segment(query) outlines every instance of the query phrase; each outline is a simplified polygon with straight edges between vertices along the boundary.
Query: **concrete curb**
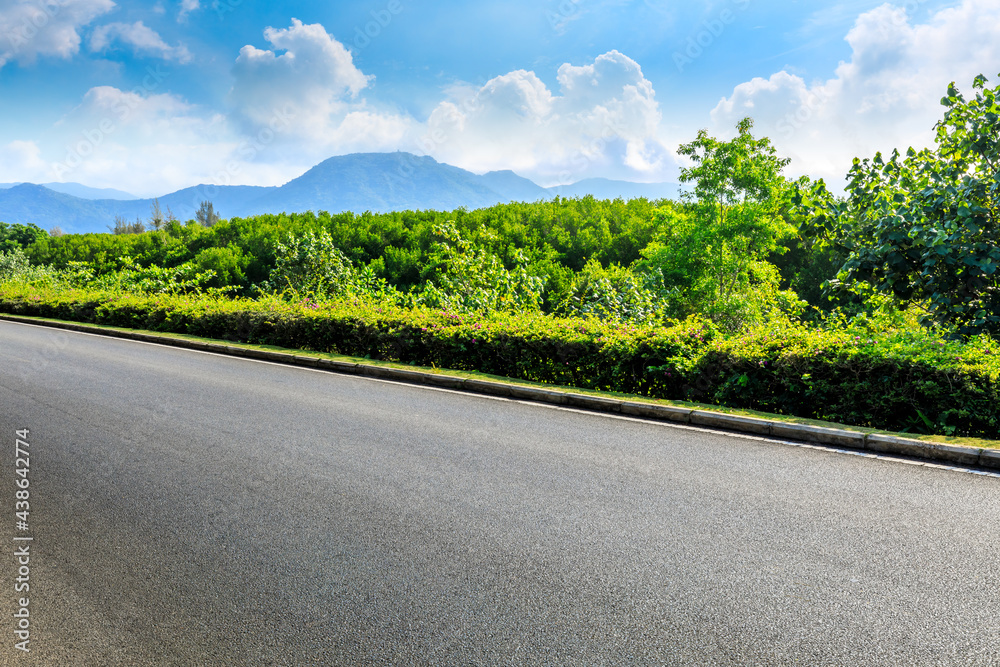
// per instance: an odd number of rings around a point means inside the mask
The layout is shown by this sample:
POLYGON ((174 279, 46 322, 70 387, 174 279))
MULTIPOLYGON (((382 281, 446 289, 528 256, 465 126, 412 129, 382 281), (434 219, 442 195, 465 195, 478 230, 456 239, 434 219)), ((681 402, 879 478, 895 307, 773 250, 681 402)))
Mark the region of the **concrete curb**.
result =
POLYGON ((1000 470, 1000 450, 932 443, 881 434, 869 434, 843 429, 798 424, 671 406, 616 399, 530 387, 489 380, 469 379, 441 374, 325 359, 311 355, 251 349, 239 346, 188 340, 130 331, 110 330, 91 325, 49 320, 42 320, 0 313, 0 320, 5 320, 223 354, 413 384, 431 386, 578 408, 598 412, 615 413, 785 439, 880 453, 906 456, 940 463, 1000 470))

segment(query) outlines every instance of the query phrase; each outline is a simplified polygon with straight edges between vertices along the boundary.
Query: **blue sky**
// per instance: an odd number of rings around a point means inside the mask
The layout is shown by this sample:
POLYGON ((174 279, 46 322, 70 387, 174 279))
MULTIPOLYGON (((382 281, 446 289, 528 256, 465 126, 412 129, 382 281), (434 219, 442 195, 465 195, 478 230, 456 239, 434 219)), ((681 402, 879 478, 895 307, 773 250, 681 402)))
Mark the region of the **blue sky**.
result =
POLYGON ((993 0, 937 0, 814 2, 623 0, 509 0, 502 3, 408 0, 255 3, 248 0, 187 0, 154 3, 107 0, 0 0, 0 181, 72 181, 155 196, 198 183, 274 185, 284 183, 327 157, 350 152, 408 150, 476 171, 511 169, 546 186, 596 176, 642 181, 674 181, 681 163, 675 149, 702 128, 726 137, 742 116, 753 115, 757 134, 769 135, 781 154, 793 158, 788 171, 841 182, 853 157, 930 142, 944 88, 953 80, 967 89, 976 73, 995 79, 1000 69, 1000 4, 993 0))

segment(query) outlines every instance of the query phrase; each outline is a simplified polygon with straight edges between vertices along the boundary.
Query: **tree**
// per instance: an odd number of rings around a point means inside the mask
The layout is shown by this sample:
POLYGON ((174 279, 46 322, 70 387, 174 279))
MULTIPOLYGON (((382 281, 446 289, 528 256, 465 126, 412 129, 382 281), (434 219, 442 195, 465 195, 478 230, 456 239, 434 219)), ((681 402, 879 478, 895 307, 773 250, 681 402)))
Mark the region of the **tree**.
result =
POLYGON ((134 223, 128 222, 122 215, 115 215, 114 226, 108 225, 108 229, 114 234, 118 235, 125 234, 140 234, 146 231, 146 225, 138 217, 134 223))
POLYGON ((642 253, 645 259, 636 266, 642 270, 661 273, 663 279, 662 292, 677 316, 700 312, 730 328, 738 328, 761 317, 773 305, 789 303, 789 299, 778 299, 778 270, 766 260, 772 253, 784 250, 781 242, 795 235, 795 229, 785 220, 790 184, 780 173, 790 160, 778 157, 768 138, 755 139, 751 133, 753 119, 745 118, 737 124, 738 135, 730 141, 720 141, 701 130, 694 141, 680 146, 679 153, 690 158, 694 165, 681 170, 681 182, 694 183, 693 191, 684 196, 690 202, 685 212, 662 207, 654 213, 661 221, 659 234, 642 253))
POLYGON ((151 204, 151 214, 149 222, 153 230, 160 230, 166 225, 166 219, 163 213, 159 202, 157 198, 154 198, 151 204))
POLYGON ((18 249, 24 249, 33 244, 38 240, 47 236, 45 231, 33 223, 23 224, 9 224, 0 222, 0 252, 8 252, 18 249))
POLYGON ((384 299, 396 300, 395 291, 382 279, 376 277, 369 267, 356 268, 343 252, 335 246, 329 232, 320 229, 319 235, 309 231, 299 236, 289 236, 286 242, 278 242, 275 246, 276 260, 265 289, 270 292, 298 298, 307 297, 318 299, 342 298, 349 296, 363 296, 377 300, 384 299))
POLYGON ((954 325, 960 333, 1000 332, 1000 180, 1000 87, 989 89, 982 74, 974 80, 975 99, 966 99, 952 83, 941 103, 947 109, 936 127, 935 148, 916 151, 911 147, 903 158, 896 150, 887 160, 878 152, 873 159, 855 160, 849 175, 848 199, 840 203, 816 191, 805 204, 813 209, 813 226, 851 252, 838 275, 839 282, 855 290, 866 284, 899 300, 919 305, 927 313, 926 321, 954 325))
POLYGON ((593 258, 588 261, 583 270, 574 275, 566 297, 555 309, 555 313, 561 316, 581 317, 592 316, 607 321, 621 321, 647 324, 659 321, 658 294, 646 285, 646 277, 614 263, 605 268, 593 258))
POLYGON ((196 218, 199 223, 206 227, 212 227, 219 221, 219 217, 215 211, 212 202, 208 201, 203 201, 196 213, 196 218))

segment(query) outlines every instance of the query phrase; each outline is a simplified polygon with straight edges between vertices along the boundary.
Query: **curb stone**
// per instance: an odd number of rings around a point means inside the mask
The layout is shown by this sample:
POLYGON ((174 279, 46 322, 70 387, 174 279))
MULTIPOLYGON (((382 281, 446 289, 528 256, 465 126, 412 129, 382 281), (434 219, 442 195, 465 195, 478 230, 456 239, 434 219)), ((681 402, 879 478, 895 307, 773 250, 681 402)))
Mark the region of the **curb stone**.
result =
POLYGON ((689 423, 697 425, 716 427, 747 433, 762 435, 771 435, 771 421, 757 418, 740 416, 701 410, 693 410, 689 417, 689 423))
POLYGON ((840 429, 771 421, 770 426, 770 435, 795 440, 834 445, 857 449, 865 449, 865 442, 866 438, 864 433, 840 429))
POLYGON ((210 343, 136 332, 106 329, 96 326, 51 320, 45 320, 0 313, 0 319, 9 321, 146 342, 299 366, 322 369, 343 374, 359 375, 414 384, 438 386, 470 392, 574 407, 599 412, 616 413, 787 439, 887 454, 900 455, 942 463, 1000 470, 1000 449, 993 449, 932 443, 881 434, 868 434, 851 430, 791 423, 678 407, 565 392, 487 380, 467 379, 434 373, 325 359, 311 355, 251 349, 223 343, 210 343))

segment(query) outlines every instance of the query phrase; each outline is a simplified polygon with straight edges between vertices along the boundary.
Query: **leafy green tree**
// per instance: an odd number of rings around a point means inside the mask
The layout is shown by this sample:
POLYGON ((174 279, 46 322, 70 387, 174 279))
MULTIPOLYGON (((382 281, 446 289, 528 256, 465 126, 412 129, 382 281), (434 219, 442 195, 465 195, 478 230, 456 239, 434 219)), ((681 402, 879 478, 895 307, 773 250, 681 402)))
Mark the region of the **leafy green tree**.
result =
POLYGON ((49 267, 33 265, 19 246, 6 252, 0 250, 0 282, 15 281, 34 283, 50 283, 54 274, 49 267))
POLYGON ((941 103, 947 109, 936 127, 935 149, 908 150, 904 158, 895 150, 887 160, 878 152, 872 159, 856 160, 849 174, 848 199, 839 203, 814 190, 803 202, 813 213, 813 227, 850 251, 838 277, 840 283, 855 290, 866 284, 903 302, 915 303, 926 311, 926 321, 956 326, 961 333, 1000 332, 1000 172, 1000 87, 989 89, 982 74, 973 81, 975 97, 967 100, 952 83, 941 103))
POLYGON ((795 295, 779 295, 780 274, 767 257, 784 250, 784 242, 797 234, 786 218, 790 185, 781 172, 790 160, 778 157, 768 138, 755 139, 751 134, 752 120, 746 117, 737 124, 737 137, 729 141, 720 141, 701 130, 694 141, 680 146, 679 153, 690 158, 694 165, 681 170, 681 181, 694 184, 693 191, 685 195, 690 203, 685 211, 662 207, 656 211, 661 233, 642 251, 643 259, 636 268, 660 276, 662 293, 674 317, 700 313, 731 329, 738 329, 758 321, 770 311, 799 302, 795 295))
POLYGON ((0 221, 0 252, 8 252, 18 249, 26 249, 40 239, 47 238, 48 234, 42 229, 32 223, 24 224, 8 224, 0 221))
POLYGON ((151 204, 151 212, 149 220, 149 226, 154 230, 159 231, 165 227, 167 220, 163 212, 160 204, 158 198, 154 198, 151 204))
POLYGON ((202 249, 192 260, 192 264, 203 272, 212 271, 217 278, 218 286, 240 286, 245 280, 245 272, 248 262, 248 258, 244 256, 239 246, 231 247, 220 247, 215 246, 202 249))
POLYGON ((196 219, 198 223, 205 227, 211 227, 218 223, 219 219, 219 216, 215 210, 212 202, 208 201, 202 201, 200 206, 196 213, 196 219))
POLYGON ((128 222, 122 215, 115 215, 114 225, 108 225, 108 228, 111 233, 116 235, 137 234, 143 234, 146 230, 146 225, 142 220, 137 218, 134 222, 128 222))
POLYGON ((120 267, 117 271, 105 273, 100 276, 93 276, 83 267, 72 264, 68 267, 65 276, 72 284, 85 285, 104 290, 146 294, 198 294, 202 293, 222 295, 228 292, 228 288, 217 289, 209 287, 216 277, 213 271, 199 272, 198 267, 188 263, 176 267, 140 266, 132 257, 124 256, 118 259, 120 267))

